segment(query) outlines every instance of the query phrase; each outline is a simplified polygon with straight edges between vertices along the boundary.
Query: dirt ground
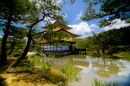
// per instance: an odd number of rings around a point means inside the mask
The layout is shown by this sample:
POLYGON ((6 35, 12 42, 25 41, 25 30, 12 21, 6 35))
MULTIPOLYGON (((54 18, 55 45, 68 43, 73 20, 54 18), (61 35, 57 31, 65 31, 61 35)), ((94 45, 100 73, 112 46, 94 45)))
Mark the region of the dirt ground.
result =
POLYGON ((16 74, 18 73, 8 74, 4 73, 6 74, 0 74, 0 84, 1 82, 0 86, 55 86, 57 85, 53 84, 39 75, 35 74, 25 73, 20 73, 16 74))
POLYGON ((0 66, 0 86, 58 86, 52 83, 48 80, 41 76, 42 75, 37 74, 25 73, 27 72, 23 73, 6 73, 6 71, 10 64, 11 63, 14 61, 14 57, 13 59, 12 58, 8 59, 9 60, 9 64, 5 66, 0 66))

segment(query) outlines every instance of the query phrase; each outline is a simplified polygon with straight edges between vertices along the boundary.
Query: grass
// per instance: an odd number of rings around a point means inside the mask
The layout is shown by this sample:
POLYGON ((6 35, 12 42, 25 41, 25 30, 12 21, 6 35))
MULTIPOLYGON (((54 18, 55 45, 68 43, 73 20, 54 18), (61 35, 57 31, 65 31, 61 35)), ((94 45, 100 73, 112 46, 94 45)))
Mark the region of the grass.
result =
POLYGON ((7 85, 8 84, 7 86, 56 86, 56 85, 50 82, 50 81, 43 77, 39 74, 35 73, 36 74, 24 73, 12 73, 10 74, 2 74, 2 78, 6 79, 5 80, 4 83, 5 81, 7 85))
POLYGON ((108 83, 104 82, 104 84, 100 79, 99 81, 96 77, 92 83, 92 86, 120 86, 116 83, 108 83))
POLYGON ((11 56, 6 58, 8 59, 7 62, 8 60, 8 64, 4 66, 0 66, 0 74, 5 73, 11 63, 15 60, 17 59, 11 56))
POLYGON ((15 60, 17 60, 13 57, 8 57, 8 65, 2 66, 0 66, 0 86, 58 86, 47 79, 37 72, 29 72, 27 71, 32 71, 29 64, 23 61, 18 67, 16 67, 15 71, 17 72, 13 73, 6 73, 6 71, 11 63, 15 60), (24 69, 29 69, 25 71, 25 70, 23 72, 23 68, 24 69), (25 66, 26 64, 26 68, 25 66))
POLYGON ((125 59, 130 61, 130 52, 126 51, 128 52, 122 52, 118 53, 118 55, 124 58, 125 58, 125 59))

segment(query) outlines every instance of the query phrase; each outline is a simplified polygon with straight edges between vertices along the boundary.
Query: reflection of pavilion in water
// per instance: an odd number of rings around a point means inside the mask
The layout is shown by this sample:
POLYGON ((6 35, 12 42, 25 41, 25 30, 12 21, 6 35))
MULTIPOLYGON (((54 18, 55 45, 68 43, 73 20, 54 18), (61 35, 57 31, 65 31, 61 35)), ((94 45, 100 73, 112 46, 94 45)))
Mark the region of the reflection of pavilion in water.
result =
POLYGON ((61 58, 63 59, 55 58, 43 58, 43 62, 51 62, 53 64, 60 65, 64 66, 62 65, 66 65, 69 61, 69 59, 67 58, 61 58))
POLYGON ((86 59, 82 58, 73 58, 73 61, 79 61, 86 62, 86 59))
POLYGON ((70 64, 74 64, 75 66, 76 67, 82 69, 83 71, 85 67, 85 70, 90 70, 92 67, 92 63, 87 61, 87 59, 85 58, 79 58, 81 57, 77 58, 75 57, 71 58, 67 57, 62 57, 64 58, 52 58, 54 59, 50 58, 44 58, 44 62, 52 62, 53 66, 57 68, 61 68, 66 65, 70 64))
MULTIPOLYGON (((76 62, 79 63, 87 63, 86 60, 85 58, 43 58, 43 61, 46 62, 52 62, 54 64, 61 65, 65 65, 69 63, 73 63, 72 64, 76 62)), ((87 65, 88 65, 89 64, 87 64, 87 65)))
POLYGON ((83 73, 87 73, 91 72, 92 69, 94 69, 94 72, 99 76, 103 78, 108 78, 112 75, 113 75, 117 74, 120 70, 120 68, 124 66, 123 65, 119 60, 109 59, 111 58, 107 59, 99 58, 95 59, 95 57, 93 61, 93 59, 86 56, 86 58, 79 58, 81 57, 77 58, 76 57, 72 58, 68 58, 56 59, 53 60, 55 65, 60 66, 60 68, 64 66, 65 65, 70 64, 74 64, 75 66, 76 67, 82 69, 81 72, 83 73))
POLYGON ((48 58, 44 59, 44 61, 48 61, 52 62, 52 63, 55 68, 59 68, 58 69, 63 67, 64 65, 73 64, 76 66, 74 67, 80 68, 82 73, 87 73, 91 72, 92 69, 95 73, 96 74, 101 77, 104 78, 108 78, 112 75, 118 74, 119 71, 120 73, 120 68, 123 68, 124 66, 119 60, 115 60, 110 58, 106 59, 100 58, 91 58, 87 56, 85 57, 87 58, 83 57, 67 57, 59 58, 55 58, 51 59, 53 58, 48 58))

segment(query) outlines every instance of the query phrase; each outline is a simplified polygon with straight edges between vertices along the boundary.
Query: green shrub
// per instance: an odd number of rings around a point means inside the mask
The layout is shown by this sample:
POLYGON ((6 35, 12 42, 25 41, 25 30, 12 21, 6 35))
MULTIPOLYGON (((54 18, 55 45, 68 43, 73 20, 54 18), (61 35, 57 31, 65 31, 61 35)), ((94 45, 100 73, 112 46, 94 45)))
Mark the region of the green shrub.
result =
POLYGON ((100 57, 105 58, 109 58, 109 56, 107 55, 103 55, 100 57))
POLYGON ((45 62, 41 64, 41 68, 39 72, 45 77, 48 79, 48 78, 52 76, 49 76, 50 69, 51 67, 51 63, 47 62, 45 62))
POLYGON ((41 60, 40 56, 36 55, 34 55, 30 57, 29 56, 28 60, 33 63, 38 62, 40 62, 40 58, 41 60))
POLYGON ((54 58, 56 56, 53 54, 49 54, 48 57, 50 58, 54 58))
POLYGON ((60 55, 62 54, 48 54, 49 59, 50 58, 55 58, 53 57, 59 58, 63 57, 60 55))
POLYGON ((32 73, 36 70, 38 69, 34 66, 34 64, 30 62, 22 62, 19 64, 19 68, 20 67, 22 71, 32 73))
POLYGON ((41 68, 42 70, 49 69, 49 71, 51 67, 51 63, 49 62, 45 62, 41 64, 41 68))
POLYGON ((62 57, 61 54, 56 54, 57 59, 58 58, 61 58, 62 57))
POLYGON ((62 85, 64 86, 68 84, 68 82, 70 82, 74 80, 78 81, 79 80, 79 76, 78 75, 79 71, 75 68, 74 69, 74 65, 70 64, 72 65, 67 65, 63 67, 60 71, 62 78, 62 85))
POLYGON ((120 52, 119 55, 120 55, 124 58, 128 60, 130 60, 130 52, 126 51, 128 52, 120 52))

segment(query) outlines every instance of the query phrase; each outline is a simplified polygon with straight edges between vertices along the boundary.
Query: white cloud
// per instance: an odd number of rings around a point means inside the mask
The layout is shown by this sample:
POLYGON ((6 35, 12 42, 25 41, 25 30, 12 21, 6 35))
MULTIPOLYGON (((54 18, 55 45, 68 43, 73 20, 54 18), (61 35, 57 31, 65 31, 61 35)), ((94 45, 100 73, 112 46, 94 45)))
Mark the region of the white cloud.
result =
POLYGON ((91 24, 90 27, 93 28, 98 28, 100 27, 94 24, 91 24))
POLYGON ((61 6, 61 4, 64 2, 61 0, 52 0, 54 4, 61 6))
POLYGON ((130 24, 126 23, 124 22, 126 21, 121 21, 120 19, 116 19, 112 22, 117 22, 111 26, 107 26, 103 28, 106 30, 114 29, 118 29, 122 27, 129 26, 130 24))
POLYGON ((69 16, 67 14, 63 14, 63 17, 66 18, 69 16))
POLYGON ((63 3, 62 2, 62 0, 55 0, 53 1, 59 4, 63 3))
POLYGON ((45 17, 44 21, 41 22, 42 26, 46 26, 46 24, 52 24, 56 22, 57 21, 49 17, 45 17))
POLYGON ((81 23, 73 25, 68 25, 68 26, 73 28, 69 31, 71 32, 79 35, 84 35, 89 32, 91 32, 91 29, 87 23, 83 22, 81 22, 81 23))
MULTIPOLYGON (((42 6, 44 6, 45 3, 43 3, 48 1, 45 1, 37 0, 36 7, 39 8, 42 6)), ((52 4, 58 5, 61 6, 62 0, 52 0, 52 4)), ((32 1, 36 1, 34 0, 29 0, 32 1)))
POLYGON ((81 20, 81 16, 83 15, 82 11, 80 10, 79 14, 77 14, 76 20, 81 20))
POLYGON ((122 68, 121 66, 120 70, 122 71, 118 72, 119 77, 120 76, 128 76, 130 74, 129 69, 130 71, 130 65, 129 67, 130 63, 129 62, 124 60, 120 60, 120 62, 124 64, 123 66, 126 66, 122 68))
POLYGON ((4 36, 0 35, 0 39, 1 38, 4 36))

